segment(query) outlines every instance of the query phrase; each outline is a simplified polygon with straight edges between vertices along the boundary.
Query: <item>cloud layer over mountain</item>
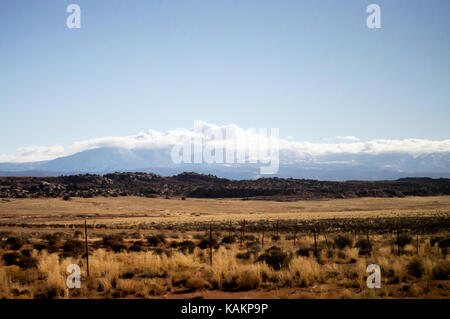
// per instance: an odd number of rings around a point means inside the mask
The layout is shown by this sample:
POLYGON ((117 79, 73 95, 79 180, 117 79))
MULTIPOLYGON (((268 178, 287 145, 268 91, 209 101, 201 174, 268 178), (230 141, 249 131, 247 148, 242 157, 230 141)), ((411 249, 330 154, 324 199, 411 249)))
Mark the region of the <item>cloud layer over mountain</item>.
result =
POLYGON ((176 129, 165 132, 150 130, 133 135, 120 137, 104 137, 74 142, 67 148, 58 145, 52 146, 30 146, 17 149, 16 154, 6 155, 0 155, 0 162, 15 162, 19 163, 49 160, 89 150, 104 148, 139 149, 158 149, 170 147, 177 144, 182 144, 189 140, 195 144, 202 141, 206 145, 214 145, 237 150, 244 148, 255 147, 259 145, 269 145, 268 141, 278 143, 280 151, 290 151, 299 159, 309 157, 338 154, 369 154, 373 155, 389 153, 402 153, 417 156, 425 154, 450 152, 450 139, 439 141, 415 138, 397 140, 377 139, 364 142, 353 136, 341 136, 335 138, 346 142, 326 143, 296 142, 288 138, 281 138, 270 136, 271 128, 266 131, 257 129, 243 129, 233 124, 220 126, 206 122, 198 121, 194 129, 176 129))

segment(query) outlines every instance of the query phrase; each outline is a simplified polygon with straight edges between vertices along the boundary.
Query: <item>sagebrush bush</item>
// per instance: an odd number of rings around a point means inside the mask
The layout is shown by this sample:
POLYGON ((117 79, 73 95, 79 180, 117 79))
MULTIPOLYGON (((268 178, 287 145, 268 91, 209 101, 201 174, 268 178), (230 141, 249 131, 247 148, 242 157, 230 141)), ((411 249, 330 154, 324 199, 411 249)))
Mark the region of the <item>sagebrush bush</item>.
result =
POLYGON ((338 235, 334 240, 334 242, 337 248, 342 249, 343 249, 346 247, 351 247, 352 243, 352 239, 347 235, 338 235))
POLYGON ((417 278, 421 278, 425 271, 423 263, 419 258, 414 258, 408 263, 406 267, 409 275, 413 276, 417 278))
POLYGON ((130 251, 139 252, 145 250, 144 244, 145 243, 141 241, 137 241, 133 243, 129 248, 130 251))
POLYGON ((22 239, 24 238, 14 237, 9 237, 5 242, 7 246, 10 250, 19 250, 25 243, 26 245, 26 240, 22 239))
POLYGON ((205 249, 210 247, 211 244, 212 246, 212 247, 216 249, 219 248, 220 244, 218 243, 217 238, 213 237, 211 242, 209 238, 205 238, 201 240, 198 246, 201 249, 205 249))
POLYGON ((398 239, 396 236, 395 243, 395 244, 399 246, 400 248, 404 248, 406 245, 411 243, 413 239, 412 238, 411 236, 405 233, 401 233, 403 234, 399 234, 398 239))
POLYGON ((111 249, 115 252, 120 252, 120 251, 125 249, 126 247, 123 241, 123 237, 121 235, 115 234, 111 234, 113 235, 105 235, 102 240, 105 247, 111 249))
POLYGON ((4 253, 2 257, 3 261, 4 261, 5 265, 9 266, 10 265, 16 265, 18 264, 18 260, 20 256, 19 253, 15 252, 10 252, 12 253, 4 253))
POLYGON ((193 291, 210 288, 211 286, 207 281, 202 278, 198 277, 190 277, 184 284, 185 287, 190 290, 193 291))
POLYGON ((184 253, 192 253, 194 250, 196 246, 194 242, 189 240, 183 240, 185 241, 177 242, 172 242, 170 246, 172 248, 176 248, 184 253))
POLYGON ((432 269, 432 275, 433 279, 440 280, 449 280, 450 278, 450 261, 446 260, 439 263, 432 269))
POLYGON ((272 241, 280 241, 281 237, 278 235, 273 235, 271 238, 272 241))
POLYGON ((150 236, 146 238, 150 246, 155 247, 162 245, 164 245, 166 242, 166 237, 162 234, 158 234, 156 235, 150 236))
POLYGON ((6 253, 2 255, 3 260, 7 266, 13 265, 17 265, 18 266, 22 269, 37 268, 38 262, 36 258, 29 256, 25 256, 20 254, 16 252, 12 252, 10 253, 6 253))
POLYGON ((226 236, 224 237, 223 237, 221 242, 224 244, 231 244, 235 242, 236 242, 236 237, 234 236, 226 236))
POLYGON ((245 271, 233 275, 229 277, 225 278, 222 284, 222 289, 226 291, 246 291, 256 289, 260 286, 261 282, 261 276, 256 272, 245 270, 245 271))
POLYGON ((282 268, 287 268, 292 258, 292 255, 288 253, 282 251, 282 249, 276 246, 272 246, 272 247, 266 250, 263 254, 259 256, 257 260, 265 262, 268 265, 275 270, 279 270, 282 268))
POLYGON ((368 240, 365 238, 360 238, 356 243, 356 247, 359 248, 359 253, 360 255, 364 255, 369 254, 369 253, 372 248, 372 243, 368 240))
POLYGON ((82 255, 85 251, 85 246, 83 242, 78 240, 77 240, 70 239, 65 242, 63 246, 64 256, 71 256, 76 257, 82 255))

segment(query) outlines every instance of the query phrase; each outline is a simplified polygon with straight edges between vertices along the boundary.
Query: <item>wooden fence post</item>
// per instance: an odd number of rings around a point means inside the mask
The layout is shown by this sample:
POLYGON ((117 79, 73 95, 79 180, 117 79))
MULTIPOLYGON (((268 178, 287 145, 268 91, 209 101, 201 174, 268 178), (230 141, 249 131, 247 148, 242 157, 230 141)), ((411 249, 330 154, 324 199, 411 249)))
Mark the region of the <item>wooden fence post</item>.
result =
POLYGON ((397 231, 397 246, 398 256, 400 256, 400 245, 399 236, 399 232, 397 228, 396 233, 397 231))
POLYGON ((369 230, 368 229, 366 234, 368 246, 369 257, 371 254, 371 247, 369 234, 369 230))
POLYGON ((416 250, 418 256, 419 254, 419 231, 417 228, 416 235, 416 250))
POLYGON ((212 225, 210 222, 210 237, 209 235, 210 239, 210 264, 212 267, 213 259, 213 250, 212 233, 212 225))
POLYGON ((327 250, 329 250, 328 239, 327 241, 326 232, 327 231, 323 230, 323 233, 325 240, 327 248, 327 250))
POLYGON ((86 257, 87 273, 87 277, 90 277, 89 267, 88 250, 87 227, 87 218, 85 218, 84 229, 85 227, 85 251, 86 257))
POLYGON ((296 229, 294 232, 293 242, 294 240, 293 244, 295 249, 296 243, 296 229))
POLYGON ((317 247, 316 232, 316 228, 314 228, 314 254, 316 258, 318 256, 317 251, 317 247))
POLYGON ((263 227, 262 234, 262 248, 264 248, 264 229, 263 227))
POLYGON ((279 235, 279 222, 277 219, 276 226, 276 233, 278 237, 279 235))

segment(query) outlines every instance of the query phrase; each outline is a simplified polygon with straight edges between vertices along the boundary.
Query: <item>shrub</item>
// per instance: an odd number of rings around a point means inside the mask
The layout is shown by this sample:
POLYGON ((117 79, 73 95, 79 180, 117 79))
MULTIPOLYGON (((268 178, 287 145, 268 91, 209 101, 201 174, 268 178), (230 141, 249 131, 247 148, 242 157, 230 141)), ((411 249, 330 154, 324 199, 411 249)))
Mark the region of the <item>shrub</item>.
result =
POLYGON ((54 233, 50 234, 46 234, 44 237, 44 238, 48 243, 50 245, 57 245, 62 238, 62 234, 60 233, 54 233))
POLYGON ((424 272, 424 266, 421 260, 417 258, 415 258, 409 262, 406 267, 409 274, 417 278, 423 277, 422 276, 424 272))
POLYGON ((314 249, 310 248, 299 248, 297 251, 297 255, 305 257, 310 257, 308 256, 311 256, 309 255, 314 253, 314 249))
POLYGON ((33 252, 29 249, 23 249, 22 251, 21 249, 21 254, 26 257, 31 257, 31 252, 33 252))
POLYGON ((115 252, 119 252, 124 249, 126 248, 126 247, 123 242, 123 238, 121 235, 115 234, 111 234, 113 235, 107 235, 103 236, 103 243, 108 249, 108 247, 112 249, 115 252))
POLYGON ((25 269, 33 268, 37 268, 38 262, 39 261, 35 258, 34 257, 20 256, 17 264, 20 268, 25 269))
POLYGON ((21 255, 16 252, 11 252, 13 253, 6 253, 2 255, 3 260, 7 266, 14 265, 16 265, 23 269, 36 268, 38 263, 37 259, 33 257, 29 257, 21 255))
POLYGON ((243 273, 237 274, 225 279, 222 284, 222 288, 227 291, 246 291, 258 288, 261 283, 261 279, 258 273, 253 272, 249 271, 244 271, 243 273))
POLYGON ((11 253, 4 253, 2 257, 3 260, 7 266, 12 265, 16 265, 18 264, 18 260, 20 256, 17 252, 13 252, 11 253))
POLYGON ((48 246, 45 244, 39 243, 35 243, 34 245, 33 243, 33 248, 39 251, 40 251, 46 248, 48 246))
POLYGON ((75 238, 79 238, 83 237, 83 233, 79 230, 76 230, 74 233, 73 237, 75 238))
POLYGON ((256 289, 260 286, 261 282, 261 278, 260 277, 257 273, 248 271, 246 271, 241 274, 240 279, 238 283, 238 290, 243 291, 251 290, 256 289))
POLYGON ((63 246, 63 250, 65 254, 65 256, 75 256, 73 257, 79 256, 83 254, 85 250, 85 248, 82 241, 70 239, 66 241, 63 246))
POLYGON ((156 235, 147 237, 147 242, 148 242, 150 246, 155 247, 160 245, 164 245, 166 243, 166 239, 164 235, 163 234, 160 234, 156 235))
POLYGON ((444 253, 447 253, 450 248, 450 237, 444 237, 438 236, 430 239, 430 243, 432 247, 433 246, 437 243, 439 248, 442 248, 444 253))
POLYGON ((144 243, 141 241, 137 241, 133 243, 134 244, 129 247, 129 249, 130 251, 139 252, 144 250, 144 243))
POLYGON ((279 241, 280 240, 280 236, 278 235, 274 235, 271 237, 272 241, 279 241))
POLYGON ((181 272, 183 273, 178 273, 173 276, 172 279, 172 286, 176 287, 183 286, 184 286, 190 277, 190 274, 186 272, 181 272))
POLYGON ((250 259, 251 255, 255 253, 251 251, 247 251, 243 253, 240 253, 236 254, 236 258, 239 259, 243 259, 247 260, 250 259))
POLYGON ((163 254, 167 256, 167 257, 171 257, 172 255, 171 251, 170 250, 158 247, 154 249, 154 253, 158 255, 163 255, 163 254))
POLYGON ((435 266, 432 270, 432 273, 433 279, 440 280, 449 280, 450 278, 450 262, 446 261, 443 261, 435 266))
POLYGON ((356 243, 356 247, 359 248, 359 254, 361 255, 368 254, 370 251, 372 247, 372 245, 368 240, 364 238, 360 238, 356 243))
POLYGON ((7 246, 11 250, 19 250, 26 242, 24 239, 16 237, 9 237, 5 242, 7 246))
POLYGON ((185 240, 181 242, 172 242, 171 245, 172 248, 176 248, 181 251, 185 253, 192 253, 194 250, 196 246, 194 242, 189 240, 185 240))
POLYGON ((185 282, 184 286, 190 290, 193 291, 208 288, 210 288, 210 284, 202 278, 198 277, 191 277, 185 282))
POLYGON ((410 235, 403 233, 404 234, 399 234, 398 238, 395 239, 395 244, 399 246, 400 248, 404 248, 406 245, 411 243, 412 241, 412 237, 410 235))
POLYGON ((212 247, 216 249, 220 246, 217 240, 217 238, 213 237, 211 243, 209 238, 210 237, 203 239, 202 239, 199 244, 198 246, 200 249, 204 249, 209 248, 212 243, 212 247))
POLYGON ((255 235, 251 234, 247 234, 249 235, 245 235, 245 239, 249 241, 252 241, 256 240, 256 239, 255 235))
POLYGON ((226 236, 222 238, 222 243, 225 244, 232 244, 236 241, 236 237, 234 236, 226 236))
POLYGON ((116 253, 121 251, 127 248, 126 247, 123 243, 116 243, 111 246, 111 249, 116 253))
POLYGON ((150 283, 149 288, 149 295, 153 296, 158 295, 160 295, 166 292, 167 290, 167 288, 155 282, 154 283, 150 283))
POLYGON ((351 247, 352 243, 350 236, 346 235, 338 235, 334 240, 334 242, 337 248, 342 249, 343 249, 346 247, 351 247))
POLYGON ((273 246, 265 251, 265 253, 259 256, 257 260, 260 261, 266 262, 267 266, 268 265, 275 270, 279 270, 282 268, 287 268, 293 256, 289 254, 282 251, 280 247, 273 246))

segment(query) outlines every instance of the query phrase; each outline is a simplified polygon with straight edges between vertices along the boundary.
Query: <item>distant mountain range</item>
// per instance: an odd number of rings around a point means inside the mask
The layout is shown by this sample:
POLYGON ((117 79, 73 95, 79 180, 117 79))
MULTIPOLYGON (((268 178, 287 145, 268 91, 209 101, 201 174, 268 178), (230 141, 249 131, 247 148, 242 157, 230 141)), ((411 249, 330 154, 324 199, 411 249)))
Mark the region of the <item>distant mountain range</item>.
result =
POLYGON ((132 171, 149 172, 165 176, 175 175, 187 171, 193 171, 203 174, 210 174, 229 179, 253 179, 264 177, 296 178, 339 181, 346 180, 392 180, 405 177, 415 177, 450 178, 450 153, 431 153, 414 156, 407 153, 355 154, 345 153, 315 156, 305 156, 299 157, 295 152, 288 150, 280 150, 280 165, 277 174, 260 176, 260 167, 268 164, 252 164, 248 163, 240 164, 174 164, 170 157, 171 147, 166 147, 149 149, 139 148, 135 149, 108 147, 101 147, 46 161, 22 163, 0 163, 0 176, 54 176, 89 173, 94 174, 105 174, 115 172, 128 172, 132 171))

